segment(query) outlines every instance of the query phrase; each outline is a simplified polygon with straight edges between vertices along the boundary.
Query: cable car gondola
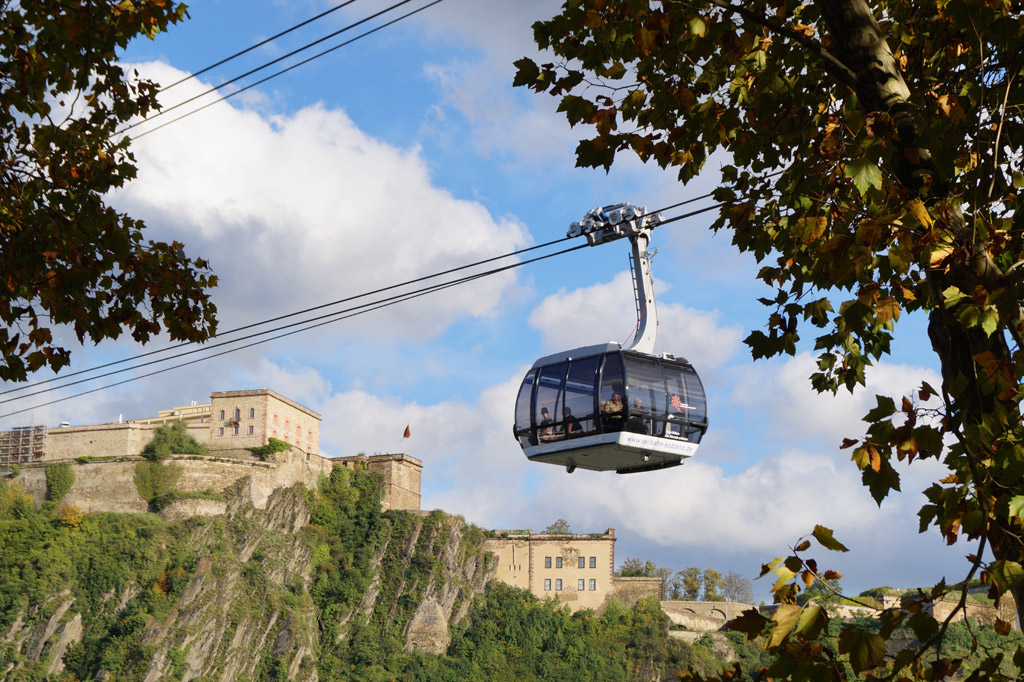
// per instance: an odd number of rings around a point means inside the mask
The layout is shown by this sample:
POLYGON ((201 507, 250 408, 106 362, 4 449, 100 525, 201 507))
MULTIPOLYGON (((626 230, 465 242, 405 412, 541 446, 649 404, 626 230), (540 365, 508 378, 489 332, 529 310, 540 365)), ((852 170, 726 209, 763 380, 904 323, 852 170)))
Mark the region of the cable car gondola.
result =
POLYGON ((651 233, 662 217, 625 203, 589 211, 583 221, 570 225, 568 237, 585 236, 591 246, 626 237, 631 243, 638 322, 635 337, 627 347, 615 342, 578 348, 542 357, 534 363, 521 384, 516 403, 514 433, 529 461, 563 465, 570 474, 577 468, 628 473, 656 470, 679 465, 694 454, 708 426, 705 394, 700 380, 690 362, 667 353, 654 354, 657 320, 650 263, 653 254, 647 251, 651 233))

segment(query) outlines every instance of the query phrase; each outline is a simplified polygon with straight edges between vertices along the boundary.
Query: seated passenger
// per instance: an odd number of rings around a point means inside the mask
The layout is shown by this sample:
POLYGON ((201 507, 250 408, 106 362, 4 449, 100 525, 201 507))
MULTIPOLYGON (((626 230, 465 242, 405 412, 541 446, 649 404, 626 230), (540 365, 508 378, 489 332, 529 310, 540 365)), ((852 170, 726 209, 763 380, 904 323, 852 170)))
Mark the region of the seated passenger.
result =
POLYGON ((635 398, 631 409, 630 414, 625 426, 625 431, 650 435, 650 427, 647 420, 642 416, 644 412, 641 398, 635 398))
POLYGON ((577 418, 573 416, 569 407, 564 407, 564 430, 568 437, 574 437, 582 435, 582 428, 577 418))
POLYGON ((549 411, 546 407, 541 407, 541 415, 542 419, 538 425, 538 433, 541 440, 550 440, 553 429, 553 421, 550 416, 549 411))
POLYGON ((604 401, 601 406, 602 416, 602 422, 604 431, 620 431, 622 428, 623 408, 620 393, 613 393, 610 400, 604 401))

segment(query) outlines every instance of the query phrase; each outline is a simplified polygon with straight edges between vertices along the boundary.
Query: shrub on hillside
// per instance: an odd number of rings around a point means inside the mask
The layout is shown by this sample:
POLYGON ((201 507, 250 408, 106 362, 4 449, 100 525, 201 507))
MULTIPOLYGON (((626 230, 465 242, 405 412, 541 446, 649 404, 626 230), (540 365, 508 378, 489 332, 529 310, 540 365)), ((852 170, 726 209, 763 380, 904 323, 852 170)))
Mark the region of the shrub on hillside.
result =
POLYGON ((152 438, 142 451, 142 456, 151 461, 157 461, 163 459, 172 454, 180 454, 203 455, 207 453, 207 446, 200 443, 190 434, 184 422, 178 421, 171 424, 162 425, 156 429, 152 438))
POLYGON ((45 467, 45 474, 47 490, 47 500, 58 504, 71 489, 75 481, 75 476, 70 462, 62 462, 45 467))
POLYGON ((135 467, 134 482, 140 497, 149 504, 153 511, 158 511, 173 501, 174 489, 183 472, 183 466, 176 464, 164 464, 158 460, 150 462, 138 462, 135 467))
POLYGON ((271 457, 275 453, 289 450, 292 446, 288 442, 272 437, 268 439, 268 444, 263 446, 245 448, 255 456, 264 461, 271 457))
POLYGON ((61 507, 58 512, 56 518, 57 522, 66 528, 78 528, 81 524, 84 518, 83 512, 77 505, 71 504, 66 504, 61 507))

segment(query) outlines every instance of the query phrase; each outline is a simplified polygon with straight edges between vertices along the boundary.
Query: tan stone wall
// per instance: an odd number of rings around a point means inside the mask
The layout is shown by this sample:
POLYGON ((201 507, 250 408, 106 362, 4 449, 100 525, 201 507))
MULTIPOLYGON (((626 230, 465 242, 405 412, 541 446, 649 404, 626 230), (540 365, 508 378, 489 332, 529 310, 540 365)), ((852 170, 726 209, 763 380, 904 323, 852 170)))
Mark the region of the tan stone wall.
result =
POLYGON ((330 460, 334 463, 350 469, 366 469, 381 476, 384 484, 384 491, 382 503, 385 510, 398 510, 419 511, 421 506, 421 483, 422 461, 404 454, 383 454, 385 455, 341 457, 330 460))
POLYGON ((376 455, 367 458, 368 467, 370 471, 379 473, 383 476, 385 485, 385 494, 384 509, 405 510, 419 510, 421 506, 421 481, 422 463, 417 459, 404 455, 376 455))
POLYGON ((740 615, 744 611, 757 608, 752 605, 735 602, 704 602, 696 601, 664 600, 659 602, 662 609, 674 624, 685 627, 690 630, 705 632, 717 631, 723 626, 725 622, 740 615))
MULTIPOLYGON (((172 456, 164 461, 182 466, 183 472, 175 489, 186 492, 222 491, 244 476, 252 477, 251 494, 253 505, 262 509, 274 489, 291 486, 300 482, 311 488, 315 487, 319 473, 328 474, 332 465, 330 460, 305 454, 294 449, 287 452, 277 453, 277 462, 263 462, 250 459, 229 459, 208 457, 172 456)), ((85 512, 107 511, 129 513, 145 512, 149 506, 138 495, 134 482, 135 466, 142 458, 133 457, 125 461, 108 461, 84 463, 71 462, 75 478, 74 485, 63 501, 77 505, 85 512)), ((37 504, 42 504, 46 494, 45 467, 39 464, 23 467, 18 480, 32 495, 37 504)), ((189 508, 208 510, 216 506, 192 501, 196 504, 182 504, 176 514, 186 514, 189 508)))
POLYGON ((611 596, 624 603, 632 606, 644 598, 653 597, 660 599, 663 586, 663 579, 659 577, 615 577, 612 582, 611 596))
POLYGON ((137 455, 148 442, 157 426, 132 423, 121 423, 48 429, 46 439, 45 454, 40 461, 56 461, 85 456, 95 457, 137 455))
POLYGON ((485 540, 484 549, 493 553, 496 560, 496 571, 494 579, 514 587, 530 590, 530 574, 529 570, 530 552, 530 543, 528 539, 512 539, 492 538, 485 540))
POLYGON ((540 598, 553 597, 566 604, 574 611, 585 608, 599 609, 614 591, 613 582, 614 554, 614 533, 610 528, 607 534, 598 536, 582 535, 549 535, 526 533, 488 539, 485 543, 485 549, 494 553, 498 561, 496 579, 511 585, 527 589, 540 598), (581 556, 585 567, 578 567, 581 556), (579 586, 579 580, 583 580, 583 590, 579 586))

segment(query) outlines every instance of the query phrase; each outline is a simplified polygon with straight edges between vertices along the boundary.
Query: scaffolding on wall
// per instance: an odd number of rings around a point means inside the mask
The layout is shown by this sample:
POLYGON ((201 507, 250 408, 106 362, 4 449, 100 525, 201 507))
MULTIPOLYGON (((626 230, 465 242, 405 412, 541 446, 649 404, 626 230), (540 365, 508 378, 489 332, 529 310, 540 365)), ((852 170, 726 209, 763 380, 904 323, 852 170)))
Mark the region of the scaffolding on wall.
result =
POLYGON ((45 426, 36 426, 16 427, 9 431, 0 432, 0 471, 9 471, 12 465, 30 462, 43 456, 45 452, 47 430, 45 426))

